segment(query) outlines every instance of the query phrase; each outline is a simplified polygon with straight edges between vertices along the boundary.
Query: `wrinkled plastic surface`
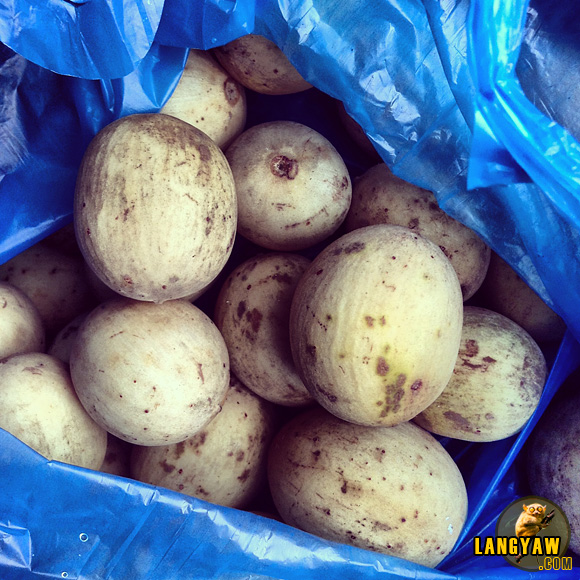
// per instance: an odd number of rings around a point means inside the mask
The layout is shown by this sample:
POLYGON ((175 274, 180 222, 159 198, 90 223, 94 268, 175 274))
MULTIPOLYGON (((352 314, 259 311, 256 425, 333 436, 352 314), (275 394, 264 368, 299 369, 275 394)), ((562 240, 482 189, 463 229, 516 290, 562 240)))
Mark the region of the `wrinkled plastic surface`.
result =
POLYGON ((129 2, 118 0, 0 0, 0 41, 31 62, 60 74, 95 79, 119 78, 130 73, 149 51, 159 25, 164 2, 160 0, 133 0, 129 2))
MULTIPOLYGON (((510 500, 528 494, 520 452, 528 433, 567 374, 579 365, 580 293, 576 200, 567 187, 548 186, 549 179, 563 186, 578 173, 558 152, 578 147, 573 139, 560 140, 562 128, 552 123, 544 134, 545 120, 522 96, 524 91, 544 112, 563 122, 565 100, 552 100, 550 91, 540 92, 533 79, 547 62, 541 59, 553 45, 552 37, 540 34, 547 26, 558 31, 565 21, 552 15, 544 26, 546 0, 528 6, 515 0, 505 2, 418 0, 337 3, 326 0, 296 1, 166 0, 160 20, 154 21, 160 4, 153 2, 145 12, 131 12, 116 39, 126 44, 117 62, 111 60, 119 43, 101 44, 102 36, 77 35, 90 20, 60 19, 71 45, 88 42, 72 60, 62 52, 62 37, 47 49, 29 39, 50 34, 42 20, 28 21, 30 35, 18 33, 19 46, 5 34, 12 4, 1 3, 0 29, 0 67, 0 263, 70 221, 76 169, 89 139, 105 124, 128 113, 158 111, 177 85, 189 47, 210 49, 249 32, 263 33, 277 43, 309 82, 328 95, 342 100, 396 174, 435 192, 443 209, 480 233, 567 321, 570 329, 555 363, 538 410, 522 434, 501 442, 481 445, 443 441, 458 463, 466 480, 470 502, 468 521, 453 554, 435 572, 405 562, 321 540, 275 522, 125 480, 46 461, 0 431, 0 579, 39 577, 100 578, 317 578, 332 574, 340 578, 486 579, 519 577, 560 578, 556 571, 525 575, 500 558, 474 557, 471 538, 476 534, 493 535, 496 519, 510 500), (124 68, 116 79, 106 66, 124 68), (523 86, 513 77, 515 64, 523 86), (520 39, 525 60, 518 60, 520 39), (468 177, 477 188, 468 190, 468 177), (516 117, 523 110, 531 117, 516 117)), ((275 108, 261 107, 251 122, 261 122, 270 113, 303 121, 301 108, 312 107, 312 125, 332 139, 339 137, 326 123, 325 103, 314 93, 276 100, 275 108)), ((33 8, 89 14, 90 1, 30 4, 33 8)), ((566 38, 567 62, 573 65, 577 40, 572 30, 566 38)), ((106 3, 120 22, 119 5, 106 3)))
MULTIPOLYGON (((466 223, 480 223, 478 229, 490 243, 568 323, 578 338, 580 328, 580 146, 572 134, 579 134, 579 116, 574 104, 580 72, 580 26, 572 5, 557 6, 545 0, 510 0, 499 3, 475 0, 467 22, 468 62, 474 85, 474 125, 468 183, 476 203, 467 209, 466 223), (491 227, 495 220, 491 217, 497 210, 512 217, 513 223, 491 227)), ((460 216, 464 212, 453 199, 445 208, 460 216)), ((459 196, 459 204, 468 203, 459 196)))

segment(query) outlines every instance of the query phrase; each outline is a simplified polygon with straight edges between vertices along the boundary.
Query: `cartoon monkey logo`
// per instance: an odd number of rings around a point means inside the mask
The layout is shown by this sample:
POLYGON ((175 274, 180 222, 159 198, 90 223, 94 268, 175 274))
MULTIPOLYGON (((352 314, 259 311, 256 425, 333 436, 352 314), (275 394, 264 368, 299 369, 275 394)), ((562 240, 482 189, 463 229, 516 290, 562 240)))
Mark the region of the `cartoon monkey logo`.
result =
MULTIPOLYGON (((555 514, 555 509, 546 515, 546 506, 539 503, 533 503, 529 505, 523 504, 523 510, 516 521, 515 528, 516 538, 527 537, 533 538, 543 529, 548 527, 555 514)), ((516 563, 519 563, 524 556, 521 552, 516 555, 516 563)))

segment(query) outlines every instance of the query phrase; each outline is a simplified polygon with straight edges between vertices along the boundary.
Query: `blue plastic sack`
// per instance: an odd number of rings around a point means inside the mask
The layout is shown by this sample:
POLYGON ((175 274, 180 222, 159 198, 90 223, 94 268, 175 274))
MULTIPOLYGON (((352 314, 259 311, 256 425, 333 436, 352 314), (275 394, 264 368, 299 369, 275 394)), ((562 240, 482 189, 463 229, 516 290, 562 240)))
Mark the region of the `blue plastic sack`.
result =
MULTIPOLYGON (((490 579, 523 577, 500 557, 474 557, 472 537, 493 534, 498 515, 511 500, 529 494, 522 468, 522 447, 534 424, 568 374, 580 365, 579 326, 580 312, 577 231, 574 213, 553 203, 562 199, 539 182, 520 156, 529 150, 521 138, 521 152, 493 124, 497 109, 484 107, 487 88, 480 84, 507 54, 487 54, 489 45, 508 48, 512 64, 523 33, 527 4, 513 0, 502 2, 419 0, 338 3, 325 0, 275 2, 248 0, 166 0, 160 20, 136 11, 125 14, 121 4, 110 4, 117 23, 126 17, 127 27, 144 33, 123 35, 122 76, 114 77, 106 66, 120 48, 117 42, 102 44, 102 37, 83 37, 78 21, 60 19, 72 43, 90 43, 81 50, 87 58, 71 60, 54 45, 39 53, 41 45, 24 39, 48 36, 54 29, 29 21, 31 36, 19 34, 20 46, 6 39, 6 7, 0 19, 0 93, 0 133, 12 141, 0 153, 0 263, 70 221, 76 168, 90 137, 111 120, 130 113, 158 111, 174 89, 184 65, 188 47, 208 49, 253 31, 274 39, 306 78, 324 93, 340 100, 367 132, 385 160, 399 176, 434 191, 444 209, 480 233, 568 322, 570 329, 556 357, 538 410, 520 435, 492 444, 472 444, 443 440, 465 477, 470 503, 467 524, 452 554, 434 571, 404 561, 324 541, 275 522, 146 485, 45 460, 4 432, 0 432, 0 578, 194 578, 317 578, 332 574, 342 578, 490 579), (495 24, 487 9, 492 5, 501 18, 495 24)), ((279 115, 303 120, 301 109, 311 107, 314 127, 332 138, 338 138, 316 93, 276 99, 279 115)), ((500 75, 500 88, 509 85, 512 99, 521 88, 500 75)), ((560 578, 561 571, 542 571, 527 578, 560 578)), ((526 49, 533 54, 536 36, 528 33, 526 49)), ((250 122, 265 120, 266 106, 250 122)))
POLYGON ((160 20, 164 2, 160 0, 133 0, 127 3, 120 0, 56 0, 47 2, 35 0, 1 0, 0 5, 0 42, 33 63, 60 74, 95 79, 119 78, 131 73, 151 48, 160 20))
MULTIPOLYGON (((555 6, 547 0, 506 0, 499 3, 473 0, 466 21, 466 32, 460 33, 463 19, 451 6, 445 11, 449 18, 441 28, 449 27, 446 38, 459 34, 464 40, 467 59, 447 50, 443 58, 450 84, 466 119, 473 131, 467 177, 467 192, 443 201, 442 208, 478 231, 495 250, 507 260, 550 306, 564 318, 578 338, 580 330, 580 169, 579 119, 574 105, 580 70, 580 28, 572 3, 555 6)), ((439 42, 439 47, 452 45, 439 42)))

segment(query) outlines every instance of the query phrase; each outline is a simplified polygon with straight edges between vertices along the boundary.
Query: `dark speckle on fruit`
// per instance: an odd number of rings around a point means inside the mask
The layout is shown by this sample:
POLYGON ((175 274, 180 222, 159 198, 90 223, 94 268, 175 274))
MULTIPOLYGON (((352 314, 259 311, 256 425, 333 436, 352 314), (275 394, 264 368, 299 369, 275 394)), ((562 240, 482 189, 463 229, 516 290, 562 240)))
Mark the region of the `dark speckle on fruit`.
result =
POLYGON ((290 180, 296 179, 299 169, 299 165, 297 160, 291 159, 283 155, 275 155, 270 162, 270 168, 273 175, 290 180))
POLYGON ((312 358, 316 359, 316 350, 317 350, 315 345, 308 344, 307 346, 306 344, 306 353, 312 357, 312 358))
POLYGON ((211 160, 211 153, 208 147, 204 144, 200 144, 198 147, 199 153, 200 153, 200 157, 202 161, 206 162, 211 160))
POLYGON ((162 468, 166 473, 170 473, 174 471, 175 469, 175 465, 168 464, 166 460, 165 459, 159 463, 162 468))
POLYGON ((420 389, 422 386, 422 380, 419 379, 419 380, 414 381, 412 385, 411 384, 411 389, 412 391, 416 391, 420 389))
POLYGON ((468 419, 467 419, 460 414, 453 411, 446 411, 444 414, 445 417, 454 423, 457 428, 463 431, 472 431, 472 428, 470 424, 468 419))
POLYGON ((250 474, 251 473, 249 469, 247 469, 243 471, 241 475, 237 477, 238 480, 243 483, 244 482, 249 478, 250 474))
POLYGON ((479 351, 477 340, 470 339, 465 342, 465 347, 460 354, 469 357, 473 357, 477 355, 479 351))
POLYGON ((344 248, 344 253, 346 254, 357 253, 362 251, 365 247, 365 243, 361 242, 354 242, 344 248))
POLYGON ((379 357, 377 362, 377 366, 376 370, 378 375, 383 376, 387 374, 389 370, 389 366, 386 361, 384 357, 379 357))
POLYGON ((261 312, 255 308, 250 311, 246 313, 246 318, 251 325, 252 330, 255 334, 259 331, 261 322, 263 316, 261 312))

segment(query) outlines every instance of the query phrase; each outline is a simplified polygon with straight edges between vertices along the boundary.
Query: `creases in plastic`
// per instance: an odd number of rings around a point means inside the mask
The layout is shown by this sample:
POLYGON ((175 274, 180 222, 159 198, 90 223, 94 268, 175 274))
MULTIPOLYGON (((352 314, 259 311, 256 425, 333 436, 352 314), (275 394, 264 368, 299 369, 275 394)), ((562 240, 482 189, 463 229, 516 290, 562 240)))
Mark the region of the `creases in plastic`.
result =
POLYGON ((0 41, 28 60, 42 67, 60 74, 92 79, 103 78, 118 78, 130 73, 145 56, 151 45, 158 27, 164 0, 139 0, 135 2, 124 2, 120 0, 97 1, 76 3, 59 0, 32 3, 25 0, 4 1, 0 7, 0 41))
POLYGON ((21 114, 19 113, 18 88, 22 80, 26 67, 27 61, 7 47, 0 44, 0 142, 2 146, 0 150, 0 181, 4 175, 12 172, 25 160, 27 153, 27 143, 22 126, 21 114))

